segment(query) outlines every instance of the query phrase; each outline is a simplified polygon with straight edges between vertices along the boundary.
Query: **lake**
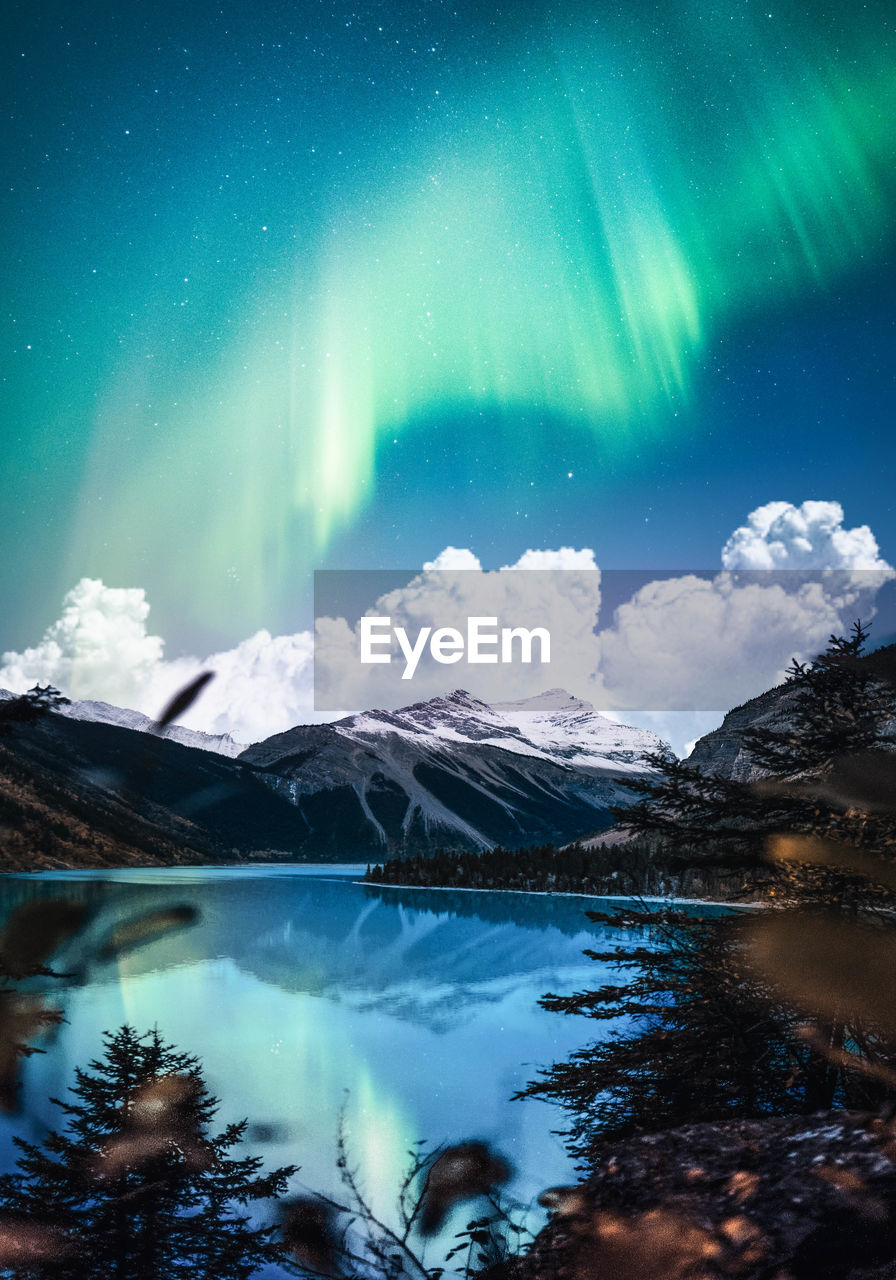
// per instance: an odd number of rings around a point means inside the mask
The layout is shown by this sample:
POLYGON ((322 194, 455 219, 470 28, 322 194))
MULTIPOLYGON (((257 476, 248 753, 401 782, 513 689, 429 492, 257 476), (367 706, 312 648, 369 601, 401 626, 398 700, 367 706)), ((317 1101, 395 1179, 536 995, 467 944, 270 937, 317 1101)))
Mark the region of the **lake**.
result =
POLYGON ((44 1043, 47 1053, 25 1061, 22 1114, 4 1123, 4 1154, 9 1168, 13 1131, 38 1141, 60 1115, 47 1098, 64 1095, 75 1068, 102 1054, 101 1033, 128 1023, 141 1032, 156 1026, 167 1041, 201 1058, 208 1085, 221 1102, 219 1122, 250 1118, 246 1151, 263 1156, 267 1165, 298 1163, 296 1185, 340 1195, 335 1159, 341 1115, 349 1155, 375 1211, 388 1216, 412 1145, 420 1138, 432 1145, 482 1137, 508 1157, 516 1172, 509 1190, 527 1203, 547 1186, 573 1179, 574 1169, 553 1129, 563 1127, 564 1113, 538 1100, 510 1100, 543 1067, 611 1030, 611 1024, 546 1012, 536 1002, 547 991, 563 993, 612 981, 612 969, 583 957, 584 948, 621 942, 617 931, 590 923, 584 911, 611 905, 605 900, 561 895, 385 888, 357 883, 361 867, 183 868, 5 877, 1 885, 4 917, 24 900, 66 896, 88 904, 87 925, 54 963, 73 977, 49 987, 68 1020, 44 1043), (177 907, 193 907, 197 920, 111 959, 102 959, 102 941, 113 927, 144 914, 177 907))

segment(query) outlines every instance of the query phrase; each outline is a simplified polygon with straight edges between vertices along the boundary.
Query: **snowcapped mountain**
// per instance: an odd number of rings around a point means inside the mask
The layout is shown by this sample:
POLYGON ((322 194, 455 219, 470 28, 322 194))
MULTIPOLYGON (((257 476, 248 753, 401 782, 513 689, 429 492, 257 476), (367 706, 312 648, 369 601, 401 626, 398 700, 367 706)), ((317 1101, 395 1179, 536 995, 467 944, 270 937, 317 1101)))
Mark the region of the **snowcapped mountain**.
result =
POLYGON ((669 750, 654 734, 620 725, 597 713, 592 706, 557 689, 529 700, 490 706, 460 689, 450 694, 393 711, 369 711, 325 725, 297 727, 246 749, 239 760, 262 773, 271 787, 299 809, 312 831, 319 835, 323 828, 354 846, 357 856, 418 852, 446 845, 471 848, 544 842, 568 842, 609 826, 609 805, 629 803, 633 796, 617 779, 650 775, 647 752, 669 750))
POLYGON ((552 759, 565 760, 580 766, 602 767, 609 763, 617 774, 643 772, 644 755, 655 752, 670 754, 670 749, 652 732, 622 724, 596 711, 591 704, 561 689, 552 689, 538 696, 515 702, 496 703, 493 708, 505 721, 519 730, 522 739, 530 742, 552 759))
MULTIPOLYGON (((57 708, 58 713, 77 720, 113 725, 144 733, 155 732, 155 722, 149 717, 139 712, 114 706, 105 702, 82 700, 57 708)), ((213 735, 175 725, 170 725, 158 735, 184 745, 234 758, 245 749, 245 744, 234 741, 229 734, 213 735)))
MULTIPOLYGON (((656 735, 617 724, 559 689, 522 702, 491 706, 461 691, 393 711, 370 711, 329 724, 299 726, 241 751, 238 744, 177 728, 156 736, 148 717, 102 703, 78 703, 17 726, 0 744, 10 769, 9 786, 21 790, 26 778, 32 803, 16 844, 17 867, 27 869, 30 849, 45 848, 54 865, 154 861, 290 860, 357 861, 450 848, 516 847, 544 843, 565 844, 606 829, 611 824, 610 805, 630 803, 634 796, 619 780, 649 776, 648 753, 665 749, 656 735)), ((3 777, 0 773, 0 810, 3 806, 3 777)))
POLYGON ((601 769, 610 766, 615 774, 642 773, 646 753, 669 750, 654 733, 617 723, 596 711, 591 704, 560 689, 552 689, 538 696, 514 702, 487 704, 463 690, 390 712, 370 711, 335 722, 333 726, 343 736, 358 740, 392 733, 419 741, 431 740, 487 745, 539 759, 601 769))

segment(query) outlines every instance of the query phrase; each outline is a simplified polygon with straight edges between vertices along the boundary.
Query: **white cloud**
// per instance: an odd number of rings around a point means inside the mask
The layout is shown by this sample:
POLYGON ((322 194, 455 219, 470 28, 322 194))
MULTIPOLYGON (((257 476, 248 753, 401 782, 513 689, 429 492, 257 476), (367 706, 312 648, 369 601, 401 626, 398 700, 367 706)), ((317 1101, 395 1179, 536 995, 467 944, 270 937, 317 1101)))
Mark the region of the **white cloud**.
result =
POLYGON ((691 575, 650 583, 616 610, 612 624, 600 632, 600 674, 607 706, 675 710, 727 709, 781 681, 792 657, 810 658, 824 647, 831 632, 842 629, 843 621, 837 602, 828 597, 819 583, 803 583, 789 591, 780 581, 738 583, 733 574, 723 573, 710 580, 691 575))
POLYGON ((595 668, 597 645, 594 631, 600 604, 600 575, 591 550, 527 551, 516 564, 488 572, 468 572, 474 553, 449 547, 406 585, 375 600, 366 615, 391 618, 392 627, 403 627, 412 642, 423 627, 454 627, 465 632, 468 617, 497 617, 497 627, 549 627, 552 641, 551 664, 543 667, 537 660, 530 665, 442 665, 425 652, 411 683, 401 680, 404 663, 395 649, 391 665, 360 664, 360 621, 352 629, 344 619, 317 619, 317 686, 319 706, 394 707, 440 694, 459 684, 486 700, 505 700, 534 695, 555 684, 588 690, 595 668))
MULTIPOLYGON (((186 726, 212 733, 227 733, 249 743, 299 724, 377 705, 396 705, 444 692, 453 670, 426 660, 413 684, 384 679, 383 668, 362 668, 358 661, 358 631, 341 618, 317 620, 321 684, 338 682, 338 695, 330 713, 313 711, 313 648, 311 632, 275 637, 263 630, 228 651, 166 660, 163 639, 147 632, 149 608, 143 589, 110 588, 98 580, 84 579, 64 598, 62 615, 34 648, 2 655, 0 686, 20 693, 37 682, 54 684, 73 698, 108 701, 155 717, 174 693, 202 670, 214 670, 215 678, 181 720, 186 726)), ((499 616, 501 625, 536 627, 549 621, 563 660, 545 671, 561 671, 564 682, 586 688, 596 660, 595 626, 600 600, 600 579, 591 550, 527 551, 517 565, 489 573, 471 572, 480 562, 469 549, 447 548, 406 586, 379 599, 370 612, 385 612, 411 632, 425 625, 449 625, 473 615, 499 616)), ((483 697, 518 697, 539 692, 548 684, 559 683, 536 664, 505 669, 508 678, 495 682, 494 668, 485 667, 491 678, 464 681, 483 697)))
POLYGON ((880 557, 877 541, 867 525, 844 529, 844 510, 838 502, 809 500, 797 507, 785 501, 769 502, 749 514, 747 524, 736 529, 722 549, 722 566, 727 569, 765 570, 800 569, 886 571, 892 568, 880 557))
POLYGON ((830 632, 844 632, 858 612, 869 618, 876 589, 895 573, 882 558, 869 527, 845 528, 842 507, 832 502, 772 503, 756 509, 727 541, 722 553, 723 571, 710 580, 691 575, 645 584, 597 630, 602 578, 590 548, 528 549, 514 564, 486 573, 471 549, 447 547, 405 586, 374 601, 367 614, 388 615, 413 638, 421 626, 463 626, 469 616, 498 617, 498 626, 550 627, 553 648, 551 665, 451 667, 424 658, 412 683, 400 681, 401 665, 363 667, 359 661, 359 629, 342 618, 317 619, 318 689, 334 710, 314 712, 312 633, 276 636, 262 630, 228 650, 206 656, 165 659, 163 640, 147 630, 149 606, 142 588, 112 588, 85 578, 64 598, 62 614, 34 647, 1 656, 0 685, 20 693, 37 682, 54 684, 72 697, 100 699, 157 716, 169 697, 202 670, 213 669, 217 676, 183 719, 187 726, 252 742, 293 726, 359 710, 420 700, 462 684, 486 700, 517 699, 557 685, 681 742, 705 730, 708 711, 722 712, 781 679, 792 657, 809 658, 825 646, 830 632), (787 573, 756 573, 766 567, 787 573))
POLYGON ((758 507, 727 541, 721 553, 724 571, 709 581, 692 575, 648 584, 617 610, 611 625, 600 634, 600 679, 612 706, 692 710, 717 708, 723 711, 782 681, 793 657, 806 661, 825 648, 830 633, 844 633, 855 616, 872 617, 876 592, 895 572, 880 556, 876 540, 868 526, 844 529, 844 511, 837 502, 805 501, 799 508, 782 500, 758 507))
POLYGON ((272 637, 268 631, 261 630, 232 649, 208 656, 196 667, 214 671, 217 675, 183 721, 187 726, 215 733, 230 733, 240 741, 254 742, 315 718, 313 712, 313 637, 310 631, 272 637))
POLYGON ((557 550, 527 550, 514 565, 502 567, 506 569, 531 570, 597 570, 593 550, 589 548, 577 549, 570 547, 562 547, 557 550))
POLYGON ((470 549, 448 546, 430 562, 424 562, 423 571, 460 570, 481 570, 482 566, 480 561, 470 549))
POLYGON ((132 708, 139 691, 151 682, 162 660, 163 640, 147 633, 146 624, 149 608, 142 588, 108 588, 99 580, 84 578, 64 598, 62 616, 50 626, 39 643, 21 653, 4 652, 0 669, 0 685, 20 693, 37 682, 53 684, 76 698, 99 698, 132 708))
POLYGON ((0 686, 21 693, 38 682, 54 685, 73 698, 106 701, 156 717, 173 694, 203 670, 213 670, 217 676, 182 720, 186 726, 213 733, 229 732, 240 741, 251 742, 312 718, 312 633, 273 637, 263 630, 229 650, 203 658, 182 657, 166 662, 162 638, 147 633, 149 605, 141 588, 109 588, 99 580, 84 578, 64 597, 62 617, 50 626, 39 643, 21 653, 4 652, 0 669, 0 686))

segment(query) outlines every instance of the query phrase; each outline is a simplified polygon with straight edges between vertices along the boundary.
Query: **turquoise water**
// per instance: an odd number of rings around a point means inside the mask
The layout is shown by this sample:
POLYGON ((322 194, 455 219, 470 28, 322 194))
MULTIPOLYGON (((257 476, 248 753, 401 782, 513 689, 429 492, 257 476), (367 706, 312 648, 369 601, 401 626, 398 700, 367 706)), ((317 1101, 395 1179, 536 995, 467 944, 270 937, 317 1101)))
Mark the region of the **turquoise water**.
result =
POLYGON ((3 914, 32 898, 68 896, 88 903, 88 925, 54 962, 74 976, 50 988, 68 1020, 24 1067, 23 1114, 6 1124, 6 1148, 13 1130, 37 1139, 60 1120, 48 1096, 63 1096, 74 1069, 102 1053, 101 1032, 128 1022, 140 1031, 156 1026, 167 1040, 202 1059, 207 1083, 221 1101, 220 1122, 250 1117, 248 1148, 271 1164, 300 1164, 296 1185, 339 1194, 335 1155, 341 1114, 350 1157, 375 1211, 388 1216, 410 1147, 419 1138, 436 1145, 474 1137, 488 1140, 511 1160, 516 1172, 511 1190, 524 1201, 574 1174, 556 1130, 564 1115, 543 1102, 509 1100, 537 1071, 610 1030, 608 1024, 546 1012, 536 1002, 546 991, 567 992, 612 981, 612 970, 584 958, 582 949, 619 941, 619 934, 592 924, 583 913, 608 902, 580 897, 470 891, 377 889, 355 882, 359 867, 175 869, 102 873, 70 872, 2 880, 3 914), (113 925, 176 905, 196 908, 196 923, 145 943, 116 960, 101 959, 102 941, 113 925))

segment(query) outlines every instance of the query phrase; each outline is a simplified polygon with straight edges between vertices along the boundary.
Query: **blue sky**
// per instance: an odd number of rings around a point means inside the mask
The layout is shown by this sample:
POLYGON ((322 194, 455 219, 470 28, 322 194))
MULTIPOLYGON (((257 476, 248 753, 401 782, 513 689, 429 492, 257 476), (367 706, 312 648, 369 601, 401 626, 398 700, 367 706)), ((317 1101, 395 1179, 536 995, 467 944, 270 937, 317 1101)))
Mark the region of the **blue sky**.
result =
POLYGON ((417 567, 449 545, 472 548, 486 568, 515 563, 528 548, 589 547, 602 568, 715 568, 729 534, 768 502, 839 501, 847 528, 868 524, 885 558, 896 554, 893 496, 893 12, 889 5, 707 3, 513 5, 502 11, 465 3, 123 5, 105 0, 81 5, 8 5, 2 46, 4 263, 0 361, 4 390, 0 649, 34 645, 79 579, 145 592, 169 655, 225 650, 265 627, 274 636, 310 626, 313 569, 417 567))

